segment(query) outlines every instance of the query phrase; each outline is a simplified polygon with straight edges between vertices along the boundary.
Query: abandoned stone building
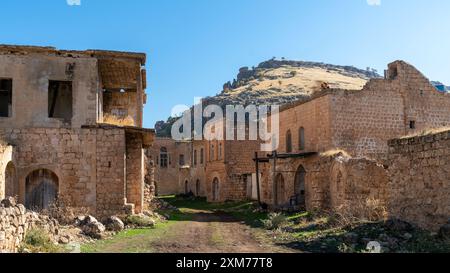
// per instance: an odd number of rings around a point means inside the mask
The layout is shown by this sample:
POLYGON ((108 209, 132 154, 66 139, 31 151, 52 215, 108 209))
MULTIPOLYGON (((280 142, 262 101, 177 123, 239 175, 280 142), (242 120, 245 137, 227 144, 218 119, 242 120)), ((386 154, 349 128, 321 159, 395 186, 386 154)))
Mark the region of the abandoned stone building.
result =
MULTIPOLYGON (((388 208, 389 215, 416 223, 425 228, 435 229, 450 217, 448 206, 450 202, 447 192, 449 182, 447 160, 448 138, 445 133, 422 138, 413 137, 408 140, 398 139, 406 136, 420 134, 426 130, 450 126, 450 94, 440 91, 416 68, 402 61, 396 61, 389 65, 384 79, 371 79, 362 90, 340 90, 324 89, 308 99, 282 106, 280 114, 279 148, 271 154, 260 152, 260 141, 194 141, 191 145, 190 154, 192 161, 189 177, 185 171, 182 180, 177 180, 179 192, 190 190, 213 201, 257 199, 275 208, 296 208, 332 210, 344 205, 355 206, 369 199, 377 200, 388 208), (201 190, 195 192, 197 181, 201 190), (413 153, 411 149, 417 149, 419 154, 413 153), (254 160, 256 151, 259 159, 254 160), (428 216, 420 216, 421 211, 428 216), (413 179, 416 174, 420 179, 413 179)), ((185 157, 190 151, 184 150, 185 157)))
MULTIPOLYGON (((159 195, 192 193, 196 196, 205 197, 211 202, 221 202, 231 200, 257 199, 255 172, 255 165, 252 160, 255 152, 259 149, 260 141, 206 140, 180 141, 164 138, 156 138, 153 146, 148 151, 148 157, 156 161, 155 176, 156 188, 159 195)), ((210 125, 214 126, 223 126, 223 123, 210 125)))
POLYGON ((153 143, 154 144, 145 151, 148 159, 147 164, 151 162, 155 165, 155 171, 154 175, 155 183, 155 191, 158 196, 176 194, 185 194, 191 192, 190 179, 190 174, 192 166, 191 157, 191 142, 187 141, 176 141, 170 138, 156 138, 153 143))
MULTIPOLYGON (((409 200, 409 189, 423 187, 424 181, 408 180, 413 186, 399 183, 398 174, 416 172, 412 168, 413 162, 405 162, 403 171, 398 169, 397 160, 392 160, 394 153, 388 144, 389 140, 409 135, 418 134, 428 129, 440 128, 450 125, 450 95, 438 91, 427 78, 412 66, 402 61, 389 64, 385 79, 374 79, 369 81, 363 89, 358 91, 342 90, 324 90, 307 101, 303 101, 284 106, 280 114, 280 126, 279 149, 267 157, 261 156, 261 194, 262 200, 277 207, 300 206, 309 210, 318 209, 334 209, 344 204, 351 205, 371 198, 385 203, 388 207, 388 212, 400 218, 406 218, 396 212, 404 210, 407 203, 398 201, 405 198, 409 200)), ((417 202, 429 202, 435 205, 439 202, 448 205, 450 200, 445 198, 435 199, 419 194, 417 202)), ((416 219, 406 217, 409 221, 423 223, 416 219)), ((422 177, 425 181, 433 177, 422 177)), ((447 210, 446 219, 450 216, 447 210)), ((434 191, 439 191, 437 186, 434 191)))
POLYGON ((91 214, 101 218, 106 216, 139 212, 143 209, 144 191, 144 156, 143 149, 151 145, 155 131, 142 128, 143 107, 145 103, 146 75, 144 67, 146 60, 146 54, 95 50, 79 51, 66 51, 48 47, 8 46, 2 45, 0 50, 0 138, 2 143, 0 153, 0 199, 6 196, 16 196, 28 209, 43 210, 56 201, 70 207, 87 208, 91 214))

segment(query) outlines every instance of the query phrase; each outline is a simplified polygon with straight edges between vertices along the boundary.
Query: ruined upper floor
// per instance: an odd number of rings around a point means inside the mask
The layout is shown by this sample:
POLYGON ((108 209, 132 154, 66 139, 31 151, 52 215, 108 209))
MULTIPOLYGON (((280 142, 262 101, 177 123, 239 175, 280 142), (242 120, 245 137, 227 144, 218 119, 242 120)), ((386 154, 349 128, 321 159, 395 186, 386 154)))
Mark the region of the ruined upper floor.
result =
POLYGON ((123 126, 142 127, 143 115, 143 106, 146 101, 146 71, 144 67, 146 63, 146 55, 142 53, 137 53, 97 50, 76 51, 72 50, 61 50, 51 47, 18 46, 0 45, 0 128, 27 128, 32 127, 55 128, 81 128, 82 126, 106 123, 123 126))

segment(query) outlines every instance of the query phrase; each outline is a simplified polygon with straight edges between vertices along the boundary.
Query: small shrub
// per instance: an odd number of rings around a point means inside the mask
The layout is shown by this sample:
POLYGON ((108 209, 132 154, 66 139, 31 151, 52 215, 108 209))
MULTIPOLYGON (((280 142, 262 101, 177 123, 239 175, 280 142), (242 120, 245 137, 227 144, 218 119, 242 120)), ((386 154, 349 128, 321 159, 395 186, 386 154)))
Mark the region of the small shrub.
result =
POLYGON ((330 217, 340 226, 350 226, 356 223, 369 222, 386 221, 388 214, 387 209, 383 203, 379 200, 371 198, 364 200, 358 200, 351 203, 346 203, 337 208, 333 215, 330 217))
POLYGON ((59 251, 59 249, 52 241, 49 234, 44 230, 40 228, 36 228, 28 231, 20 248, 19 252, 25 252, 25 250, 29 251, 33 253, 54 253, 59 251))
POLYGON ((126 218, 126 224, 130 226, 142 228, 149 227, 154 227, 155 225, 155 221, 151 218, 147 216, 139 215, 131 215, 126 218))
POLYGON ((265 228, 271 230, 278 229, 280 228, 287 223, 287 217, 284 215, 280 213, 270 213, 267 220, 262 220, 262 222, 265 228))

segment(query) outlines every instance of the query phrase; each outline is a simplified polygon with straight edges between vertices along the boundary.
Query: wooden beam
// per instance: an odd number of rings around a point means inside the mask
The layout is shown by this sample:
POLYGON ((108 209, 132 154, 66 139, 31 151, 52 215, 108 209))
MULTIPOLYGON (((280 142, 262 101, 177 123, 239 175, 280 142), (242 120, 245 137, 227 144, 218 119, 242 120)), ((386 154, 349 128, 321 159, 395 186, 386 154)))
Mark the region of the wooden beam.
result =
POLYGON ((260 184, 259 169, 259 165, 258 152, 255 152, 255 157, 256 171, 256 175, 257 193, 258 203, 261 208, 262 205, 261 201, 260 188, 260 184))

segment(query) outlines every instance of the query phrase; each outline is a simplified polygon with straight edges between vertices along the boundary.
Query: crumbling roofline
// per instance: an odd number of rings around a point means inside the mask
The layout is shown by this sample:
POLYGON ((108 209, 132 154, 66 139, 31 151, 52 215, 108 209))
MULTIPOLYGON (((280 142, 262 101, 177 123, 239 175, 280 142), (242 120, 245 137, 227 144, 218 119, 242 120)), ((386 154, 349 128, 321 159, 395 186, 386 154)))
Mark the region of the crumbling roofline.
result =
POLYGON ((89 49, 84 51, 76 50, 58 50, 57 48, 53 47, 14 45, 8 45, 0 44, 0 54, 21 55, 25 55, 31 53, 43 54, 59 56, 72 57, 74 58, 79 57, 88 57, 101 59, 102 58, 120 58, 133 59, 139 61, 141 65, 145 65, 146 61, 146 53, 128 52, 119 51, 101 50, 97 50, 89 49))

